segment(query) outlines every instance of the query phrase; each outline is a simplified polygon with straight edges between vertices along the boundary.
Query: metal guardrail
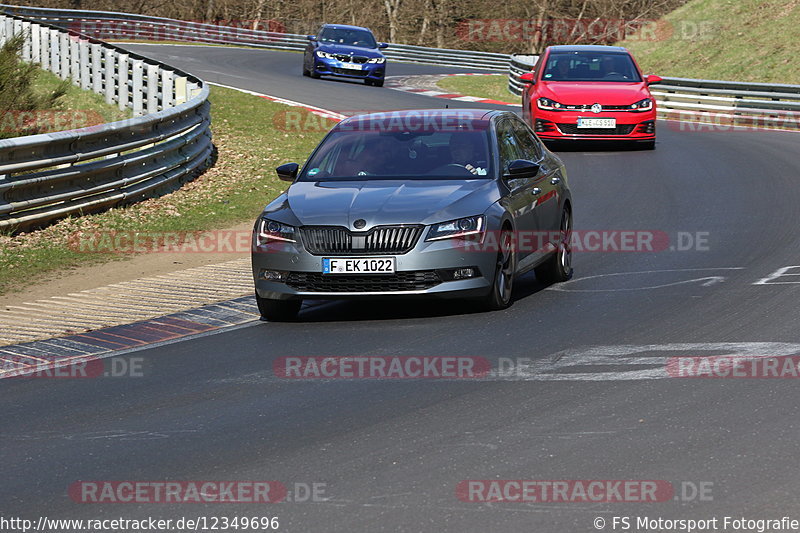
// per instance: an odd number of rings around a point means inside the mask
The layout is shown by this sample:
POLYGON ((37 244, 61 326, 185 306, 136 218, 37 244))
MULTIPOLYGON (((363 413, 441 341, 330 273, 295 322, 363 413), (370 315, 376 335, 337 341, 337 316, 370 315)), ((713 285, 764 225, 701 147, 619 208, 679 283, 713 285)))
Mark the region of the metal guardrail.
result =
POLYGON ((509 72, 508 87, 509 91, 517 96, 521 96, 524 84, 519 79, 522 74, 529 72, 533 69, 539 56, 531 55, 518 55, 516 54, 511 56, 508 65, 509 72))
POLYGON ((105 95, 107 102, 133 110, 134 118, 86 128, 0 140, 0 229, 21 230, 42 225, 54 219, 74 214, 82 214, 141 199, 162 186, 171 186, 191 178, 209 164, 213 156, 213 146, 211 141, 209 91, 200 79, 179 70, 72 31, 6 14, 0 14, 0 43, 15 34, 23 33, 26 37, 22 55, 24 60, 32 61, 85 89, 105 95))
MULTIPOLYGON (((663 78, 662 83, 651 86, 651 92, 656 100, 659 118, 714 124, 718 126, 748 126, 800 130, 800 86, 791 85, 677 78, 663 78)), ((508 88, 512 94, 521 95, 523 86, 519 79, 521 75, 532 70, 537 57, 515 55, 510 59, 508 88)))
MULTIPOLYGON (((105 40, 168 41, 214 44, 241 45, 278 50, 304 50, 308 44, 307 35, 273 32, 141 15, 115 12, 80 10, 65 10, 7 5, 0 4, 0 8, 9 13, 41 21, 105 40)), ((401 44, 391 44, 383 53, 392 60, 490 70, 505 70, 510 56, 505 54, 463 50, 443 49, 401 44)))

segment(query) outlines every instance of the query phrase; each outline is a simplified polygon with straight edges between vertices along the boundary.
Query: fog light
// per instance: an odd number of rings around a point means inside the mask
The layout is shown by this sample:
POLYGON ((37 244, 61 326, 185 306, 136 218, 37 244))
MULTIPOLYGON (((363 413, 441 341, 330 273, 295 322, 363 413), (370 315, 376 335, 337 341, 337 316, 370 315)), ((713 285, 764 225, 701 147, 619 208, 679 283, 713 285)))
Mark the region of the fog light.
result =
POLYGON ((262 269, 259 274, 259 278, 263 280, 281 282, 285 281, 288 277, 289 272, 281 271, 277 271, 262 269))
POLYGON ((475 276, 475 272, 473 268, 461 268, 455 270, 453 274, 453 279, 455 280, 466 279, 471 278, 475 276))

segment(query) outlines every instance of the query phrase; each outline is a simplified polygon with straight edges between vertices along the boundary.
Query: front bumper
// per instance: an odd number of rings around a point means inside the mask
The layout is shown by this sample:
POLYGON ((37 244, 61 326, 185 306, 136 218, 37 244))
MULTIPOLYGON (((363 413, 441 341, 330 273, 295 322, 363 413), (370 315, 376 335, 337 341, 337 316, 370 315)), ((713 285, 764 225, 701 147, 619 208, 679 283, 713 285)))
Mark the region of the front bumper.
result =
POLYGON ((651 141, 656 139, 655 121, 656 117, 656 109, 643 113, 623 112, 603 112, 595 114, 590 112, 562 111, 556 112, 537 109, 532 118, 531 126, 542 140, 571 140, 582 141, 591 140, 614 141, 651 141), (578 117, 593 118, 616 118, 616 128, 601 128, 583 129, 577 127, 578 117))
POLYGON ((368 63, 358 64, 362 69, 355 69, 345 68, 343 63, 337 60, 315 57, 313 66, 314 72, 320 75, 340 77, 354 79, 359 79, 382 80, 385 76, 385 62, 380 64, 374 63, 368 63))
POLYGON ((464 298, 488 294, 492 284, 497 256, 494 251, 470 250, 454 239, 426 242, 422 237, 412 250, 404 254, 351 254, 346 257, 396 257, 396 275, 368 274, 355 275, 345 274, 321 274, 323 257, 345 257, 340 255, 313 255, 303 248, 301 243, 273 243, 255 247, 252 256, 252 267, 256 291, 260 297, 270 299, 342 299, 395 298, 407 296, 425 296, 447 298, 464 298), (452 271, 460 268, 474 268, 477 277, 449 281, 452 271), (264 271, 286 272, 286 279, 279 281, 265 279, 264 271))

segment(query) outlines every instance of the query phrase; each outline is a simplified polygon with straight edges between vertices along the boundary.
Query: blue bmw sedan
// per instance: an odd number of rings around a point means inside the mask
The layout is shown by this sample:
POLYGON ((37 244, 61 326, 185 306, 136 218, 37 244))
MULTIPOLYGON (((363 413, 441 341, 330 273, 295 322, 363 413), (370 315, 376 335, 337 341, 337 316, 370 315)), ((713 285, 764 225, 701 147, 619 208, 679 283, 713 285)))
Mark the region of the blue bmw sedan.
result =
POLYGON ((324 24, 317 34, 307 36, 310 42, 304 53, 303 68, 303 75, 318 78, 322 76, 333 76, 354 79, 363 79, 366 85, 383 86, 386 69, 386 58, 379 50, 388 47, 388 43, 378 43, 369 29, 357 26, 324 24))

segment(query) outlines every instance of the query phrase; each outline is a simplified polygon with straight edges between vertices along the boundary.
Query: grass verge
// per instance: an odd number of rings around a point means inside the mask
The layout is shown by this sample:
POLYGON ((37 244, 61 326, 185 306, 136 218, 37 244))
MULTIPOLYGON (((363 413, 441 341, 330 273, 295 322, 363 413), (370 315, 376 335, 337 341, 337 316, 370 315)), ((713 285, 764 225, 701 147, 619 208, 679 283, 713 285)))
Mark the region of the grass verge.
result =
POLYGON ((447 76, 437 82, 438 86, 446 91, 463 95, 497 100, 505 102, 515 103, 520 99, 508 91, 508 76, 504 74, 497 75, 477 76, 447 76))
MULTIPOLYGON (((78 127, 84 127, 131 118, 132 112, 128 109, 120 110, 118 106, 105 103, 104 96, 81 88, 71 83, 66 93, 58 102, 58 110, 65 114, 73 114, 78 127)), ((35 91, 42 94, 54 91, 61 82, 60 78, 51 72, 44 70, 40 70, 35 81, 35 91)))
MULTIPOLYGON (((291 161, 303 162, 325 132, 319 131, 287 133, 274 126, 273 119, 278 120, 288 107, 258 97, 219 87, 211 87, 214 142, 218 149, 218 163, 199 177, 171 194, 92 215, 64 219, 42 230, 10 236, 0 235, 0 294, 22 290, 25 286, 80 266, 122 259, 128 254, 88 253, 71 248, 68 240, 81 232, 88 233, 114 231, 155 233, 164 232, 189 232, 225 228, 244 221, 254 220, 262 208, 285 188, 275 175, 274 167, 281 163, 291 161)), ((304 110, 292 108, 296 112, 306 114, 304 110)))
POLYGON ((800 25, 800 3, 796 0, 692 0, 661 19, 656 39, 629 40, 617 43, 630 49, 644 71, 662 76, 775 83, 800 84, 800 72, 796 67, 797 44, 795 36, 800 25))

